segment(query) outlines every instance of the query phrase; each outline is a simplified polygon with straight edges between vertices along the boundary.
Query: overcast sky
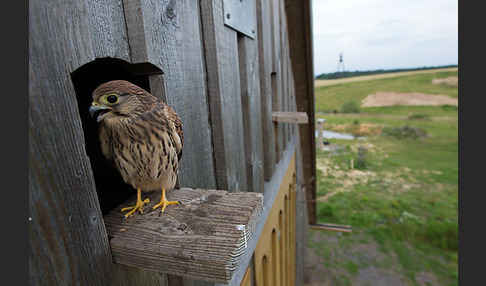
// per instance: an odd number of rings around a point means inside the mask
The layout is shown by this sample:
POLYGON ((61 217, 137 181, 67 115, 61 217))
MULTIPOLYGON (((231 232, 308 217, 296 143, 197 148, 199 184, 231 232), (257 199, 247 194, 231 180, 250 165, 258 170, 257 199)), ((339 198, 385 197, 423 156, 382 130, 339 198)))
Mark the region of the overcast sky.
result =
POLYGON ((345 66, 347 71, 401 68, 458 64, 458 4, 456 0, 312 0, 313 17, 314 75, 336 71, 340 52, 342 52, 345 66))

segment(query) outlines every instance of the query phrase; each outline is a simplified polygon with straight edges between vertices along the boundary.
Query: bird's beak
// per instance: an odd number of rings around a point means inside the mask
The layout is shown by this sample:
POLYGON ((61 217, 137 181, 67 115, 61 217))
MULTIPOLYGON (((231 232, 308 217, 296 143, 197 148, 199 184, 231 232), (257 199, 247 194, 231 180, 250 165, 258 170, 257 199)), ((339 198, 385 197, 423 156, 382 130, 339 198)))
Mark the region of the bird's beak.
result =
POLYGON ((102 118, 101 113, 105 113, 112 109, 111 108, 99 104, 95 102, 93 102, 89 109, 90 116, 95 119, 99 122, 102 118))

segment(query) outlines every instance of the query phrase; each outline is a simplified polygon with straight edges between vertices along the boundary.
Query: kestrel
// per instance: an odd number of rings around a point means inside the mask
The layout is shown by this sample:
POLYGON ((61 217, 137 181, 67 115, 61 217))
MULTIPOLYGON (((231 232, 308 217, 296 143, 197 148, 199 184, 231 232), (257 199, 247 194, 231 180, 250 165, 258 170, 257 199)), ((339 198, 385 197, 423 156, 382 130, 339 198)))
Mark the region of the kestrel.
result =
POLYGON ((160 203, 156 204, 152 209, 161 208, 162 213, 168 205, 178 204, 178 201, 167 201, 165 192, 174 188, 177 178, 179 161, 182 155, 183 139, 182 123, 176 112, 169 106, 143 89, 127 81, 121 80, 114 80, 102 84, 93 91, 93 101, 89 111, 91 116, 96 119, 99 125, 99 137, 103 155, 112 162, 115 167, 120 173, 124 181, 137 190, 137 201, 134 206, 122 208, 122 212, 130 210, 125 215, 126 219, 137 211, 143 214, 143 208, 145 204, 149 203, 149 199, 142 200, 141 193, 161 189, 162 193, 160 203))

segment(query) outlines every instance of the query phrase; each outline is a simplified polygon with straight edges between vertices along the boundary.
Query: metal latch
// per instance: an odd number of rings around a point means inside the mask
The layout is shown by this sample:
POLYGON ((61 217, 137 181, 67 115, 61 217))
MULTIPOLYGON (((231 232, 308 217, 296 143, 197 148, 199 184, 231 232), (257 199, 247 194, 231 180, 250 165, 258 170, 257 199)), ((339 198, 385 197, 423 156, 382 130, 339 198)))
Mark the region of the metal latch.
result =
POLYGON ((256 11, 255 0, 223 0, 224 24, 241 33, 253 39, 255 38, 256 32, 256 11))

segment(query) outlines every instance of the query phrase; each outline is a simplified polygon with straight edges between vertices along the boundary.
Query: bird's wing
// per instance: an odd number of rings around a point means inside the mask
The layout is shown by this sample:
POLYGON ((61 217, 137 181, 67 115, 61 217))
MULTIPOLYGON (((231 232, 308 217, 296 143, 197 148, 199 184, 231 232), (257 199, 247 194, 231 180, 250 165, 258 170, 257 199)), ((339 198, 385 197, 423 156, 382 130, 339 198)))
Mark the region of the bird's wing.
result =
POLYGON ((166 107, 168 111, 168 116, 169 120, 173 122, 177 136, 179 137, 180 143, 180 148, 176 148, 179 150, 177 150, 178 160, 180 161, 182 154, 182 150, 184 142, 183 131, 183 126, 182 122, 177 114, 170 106, 166 105, 166 107))
POLYGON ((166 132, 168 134, 173 146, 175 146, 176 151, 179 161, 182 155, 183 141, 183 127, 182 122, 176 112, 171 107, 166 104, 162 102, 157 102, 159 103, 154 104, 150 110, 142 114, 139 118, 140 119, 146 122, 149 122, 153 127, 166 132))
POLYGON ((106 159, 110 160, 114 159, 112 157, 112 146, 110 142, 113 140, 111 138, 111 134, 110 130, 103 125, 101 125, 98 132, 99 132, 99 138, 101 146, 102 153, 105 157, 106 159))

